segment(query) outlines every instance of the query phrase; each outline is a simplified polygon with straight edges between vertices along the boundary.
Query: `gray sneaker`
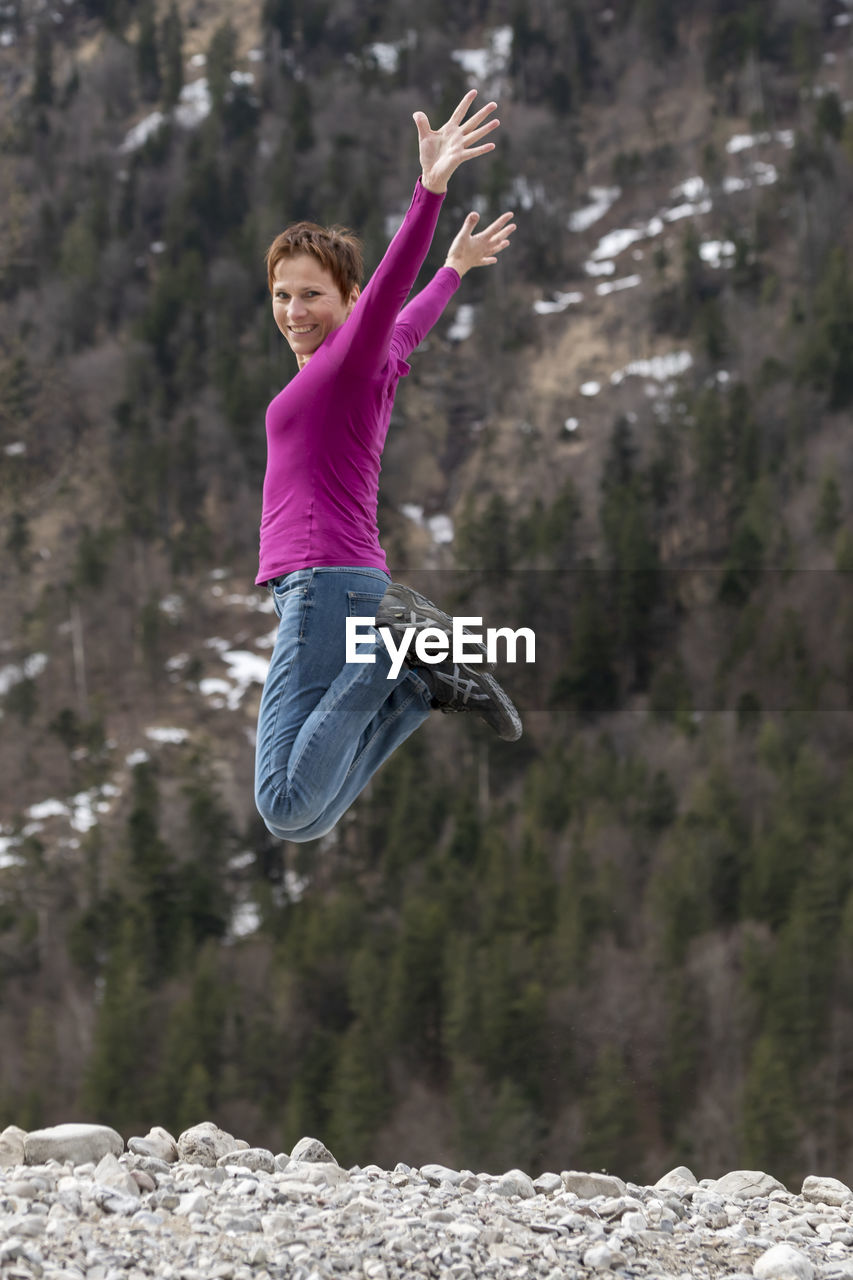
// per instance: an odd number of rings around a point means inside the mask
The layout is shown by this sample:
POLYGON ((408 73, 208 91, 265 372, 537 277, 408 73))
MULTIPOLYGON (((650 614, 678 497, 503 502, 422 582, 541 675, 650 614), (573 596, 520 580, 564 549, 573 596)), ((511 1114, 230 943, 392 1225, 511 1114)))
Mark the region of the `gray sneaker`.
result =
MULTIPOLYGON (((392 583, 388 588, 377 610, 375 620, 376 626, 388 626, 397 640, 401 639, 406 628, 413 626, 418 633, 430 627, 437 627, 451 637, 453 619, 427 598, 413 589, 399 583, 392 583)), ((495 664, 486 661, 486 646, 481 643, 472 640, 469 647, 483 654, 482 669, 490 673, 495 670, 495 664)), ((419 660, 411 647, 405 659, 408 666, 420 665, 419 660)), ((464 635, 471 635, 465 630, 464 635)))
POLYGON ((447 660, 441 663, 432 665, 420 664, 413 668, 426 685, 432 698, 433 707, 447 713, 471 711, 480 716, 504 741, 517 741, 522 733, 522 723, 517 710, 507 694, 493 677, 483 670, 447 660))

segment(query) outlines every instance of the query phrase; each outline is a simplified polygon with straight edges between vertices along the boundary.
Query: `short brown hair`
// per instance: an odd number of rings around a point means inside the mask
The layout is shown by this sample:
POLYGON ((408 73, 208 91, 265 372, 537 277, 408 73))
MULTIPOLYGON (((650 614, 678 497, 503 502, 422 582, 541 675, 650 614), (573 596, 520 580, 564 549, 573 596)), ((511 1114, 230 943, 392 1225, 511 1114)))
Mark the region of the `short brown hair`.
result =
POLYGON ((323 227, 311 222, 303 221, 290 225, 274 239, 265 255, 270 293, 274 288, 274 275, 280 260, 302 254, 311 254, 332 276, 344 301, 348 300, 355 286, 360 285, 363 272, 363 258, 361 242, 352 230, 342 226, 323 227))

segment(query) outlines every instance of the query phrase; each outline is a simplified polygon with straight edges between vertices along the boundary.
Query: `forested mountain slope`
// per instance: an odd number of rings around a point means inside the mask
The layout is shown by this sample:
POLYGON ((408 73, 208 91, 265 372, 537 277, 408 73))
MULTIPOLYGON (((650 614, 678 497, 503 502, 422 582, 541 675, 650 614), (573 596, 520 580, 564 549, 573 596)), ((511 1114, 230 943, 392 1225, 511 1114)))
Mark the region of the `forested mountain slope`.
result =
POLYGON ((129 1132, 148 1122, 181 1128, 208 1117, 269 1147, 315 1132, 345 1160, 603 1168, 646 1181, 682 1160, 704 1177, 744 1164, 790 1178, 817 1170, 850 1181, 853 1101, 853 731, 853 541, 851 192, 853 164, 851 9, 837 0, 623 0, 258 3, 69 0, 52 9, 10 1, 0 16, 2 127, 0 235, 0 511, 4 536, 0 670, 0 1125, 95 1117, 129 1132), (383 466, 380 523, 394 573, 492 624, 535 627, 537 665, 505 670, 525 717, 525 738, 508 747, 462 717, 437 717, 390 762, 334 834, 313 846, 280 846, 266 835, 251 804, 252 730, 275 618, 255 579, 266 403, 295 370, 268 311, 263 251, 286 222, 305 217, 357 227, 372 270, 406 206, 417 172, 414 109, 439 119, 472 82, 500 101, 499 149, 454 178, 424 280, 469 209, 516 212, 519 231, 497 267, 468 277, 401 384, 383 466))

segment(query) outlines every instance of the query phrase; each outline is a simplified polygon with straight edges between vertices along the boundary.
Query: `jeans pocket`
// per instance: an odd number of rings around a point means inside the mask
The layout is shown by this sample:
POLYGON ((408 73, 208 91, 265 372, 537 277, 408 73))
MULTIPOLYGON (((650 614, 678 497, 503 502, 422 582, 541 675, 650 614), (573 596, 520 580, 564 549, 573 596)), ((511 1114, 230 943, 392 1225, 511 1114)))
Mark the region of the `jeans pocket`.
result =
POLYGON ((384 595, 384 591, 380 590, 374 592, 363 592, 347 591, 347 605, 349 616, 354 617, 362 617, 374 619, 379 605, 384 595))

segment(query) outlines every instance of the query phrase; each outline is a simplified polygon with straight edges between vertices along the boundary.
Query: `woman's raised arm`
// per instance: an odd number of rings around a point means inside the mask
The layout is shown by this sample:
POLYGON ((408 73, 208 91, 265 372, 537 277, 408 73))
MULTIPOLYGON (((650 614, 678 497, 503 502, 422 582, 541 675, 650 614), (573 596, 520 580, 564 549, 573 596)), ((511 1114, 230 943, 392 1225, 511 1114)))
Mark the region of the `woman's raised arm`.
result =
POLYGON ((437 130, 432 130, 424 113, 416 112, 413 117, 417 127, 422 174, 409 211, 375 272, 358 299, 336 345, 340 358, 366 375, 383 366, 388 357, 394 326, 428 252, 448 180, 463 161, 493 151, 494 144, 481 139, 499 126, 499 120, 486 120, 496 108, 495 102, 488 103, 465 121, 477 90, 470 90, 462 99, 447 122, 437 130))

